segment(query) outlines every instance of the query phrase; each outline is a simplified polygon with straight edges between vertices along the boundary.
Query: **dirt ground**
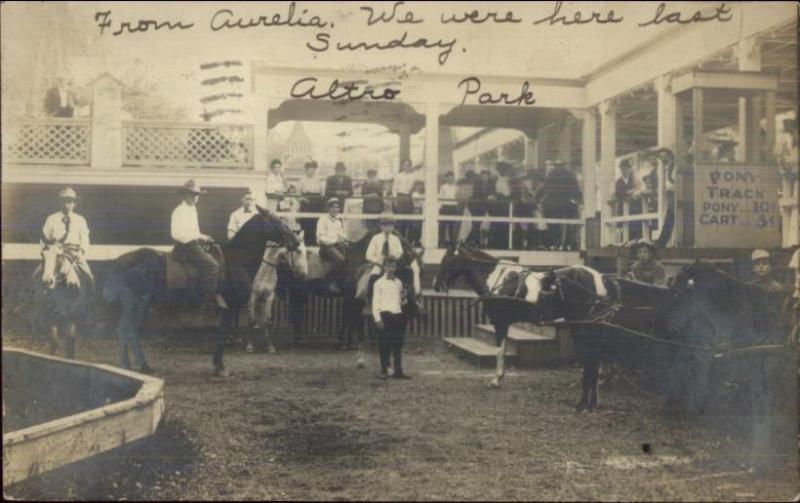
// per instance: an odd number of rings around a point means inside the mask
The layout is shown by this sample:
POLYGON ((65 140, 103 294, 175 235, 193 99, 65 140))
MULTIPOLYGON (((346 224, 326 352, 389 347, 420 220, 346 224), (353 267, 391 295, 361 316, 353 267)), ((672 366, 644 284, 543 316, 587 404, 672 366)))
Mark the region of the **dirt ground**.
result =
MULTIPOLYGON (((225 359, 234 376, 222 381, 211 376, 209 339, 202 335, 145 338, 145 350, 158 376, 165 379, 166 415, 156 436, 6 489, 6 495, 24 499, 117 500, 205 499, 380 500, 790 500, 799 492, 797 472, 788 468, 762 475, 747 469, 748 438, 727 434, 707 422, 670 420, 661 414, 661 401, 623 377, 601 388, 602 412, 578 415, 573 408, 579 397, 580 367, 511 371, 500 391, 486 388, 491 372, 459 359, 438 340, 411 340, 407 345, 406 368, 413 381, 377 380, 377 355, 373 349, 365 351, 367 368, 356 369, 356 353, 334 350, 332 343, 309 343, 299 348, 284 340, 277 354, 249 354, 232 347, 225 359)), ((116 364, 117 348, 112 339, 90 339, 79 342, 78 357, 89 361, 116 364)), ((44 341, 3 334, 3 344, 44 351, 44 341)))

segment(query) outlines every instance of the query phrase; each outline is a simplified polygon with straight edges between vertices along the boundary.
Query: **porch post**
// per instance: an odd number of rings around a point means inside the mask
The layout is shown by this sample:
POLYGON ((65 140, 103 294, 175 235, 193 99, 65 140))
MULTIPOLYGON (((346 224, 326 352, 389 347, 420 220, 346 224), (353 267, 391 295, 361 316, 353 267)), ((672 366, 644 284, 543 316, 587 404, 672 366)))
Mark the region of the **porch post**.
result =
POLYGON ((422 243, 426 249, 438 248, 438 208, 437 197, 438 193, 439 153, 439 104, 435 102, 428 102, 426 106, 425 145, 424 171, 425 195, 423 213, 424 217, 422 243))
MULTIPOLYGON (((610 215, 611 213, 608 202, 613 193, 615 169, 616 147, 616 104, 611 100, 605 100, 600 104, 601 126, 601 168, 599 180, 599 203, 601 215, 610 215)), ((605 246, 612 243, 612 229, 603 222, 601 233, 601 245, 605 246)))
MULTIPOLYGON (((676 97, 672 92, 670 75, 661 75, 656 80, 655 84, 657 92, 657 118, 658 124, 657 135, 658 147, 670 149, 673 153, 676 165, 678 161, 678 154, 676 146, 677 140, 677 114, 676 97)), ((665 204, 667 195, 666 188, 666 173, 661 168, 658 172, 658 194, 657 205, 659 238, 663 229, 666 210, 665 204)))
POLYGON ((404 159, 410 159, 410 133, 409 129, 407 125, 402 125, 398 131, 399 141, 399 160, 398 165, 401 164, 404 159))
POLYGON ((597 186, 596 163, 596 120, 593 108, 589 108, 584 112, 582 132, 583 188, 583 196, 584 206, 583 219, 594 217, 597 210, 596 190, 597 186))
MULTIPOLYGON (((741 162, 758 160, 754 157, 756 152, 752 142, 753 136, 750 135, 751 119, 748 115, 753 115, 753 109, 748 104, 748 98, 751 102, 753 98, 739 97, 738 114, 739 142, 737 145, 737 161, 741 162)), ((755 37, 741 39, 736 48, 736 55, 738 62, 738 70, 743 71, 761 71, 761 55, 760 46, 755 37)))

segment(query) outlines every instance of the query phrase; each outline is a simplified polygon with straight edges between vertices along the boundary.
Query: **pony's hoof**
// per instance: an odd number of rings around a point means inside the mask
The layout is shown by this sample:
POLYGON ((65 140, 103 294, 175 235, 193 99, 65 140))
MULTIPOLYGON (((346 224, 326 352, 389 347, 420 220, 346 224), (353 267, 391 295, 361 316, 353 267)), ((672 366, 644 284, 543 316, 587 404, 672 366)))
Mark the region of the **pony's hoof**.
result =
POLYGON ((216 369, 214 372, 214 377, 223 379, 227 378, 231 376, 231 373, 226 369, 216 369))
POLYGON ((360 369, 366 368, 365 367, 365 361, 363 358, 359 358, 356 363, 356 367, 360 369))
POLYGON ((254 353, 255 349, 253 345, 254 344, 248 343, 245 350, 246 350, 247 353, 254 353))
POLYGON ((274 345, 269 345, 267 349, 267 352, 270 354, 276 354, 277 352, 277 351, 274 345))
POLYGON ((491 380, 488 386, 491 389, 498 389, 501 387, 500 382, 496 377, 495 379, 491 380))

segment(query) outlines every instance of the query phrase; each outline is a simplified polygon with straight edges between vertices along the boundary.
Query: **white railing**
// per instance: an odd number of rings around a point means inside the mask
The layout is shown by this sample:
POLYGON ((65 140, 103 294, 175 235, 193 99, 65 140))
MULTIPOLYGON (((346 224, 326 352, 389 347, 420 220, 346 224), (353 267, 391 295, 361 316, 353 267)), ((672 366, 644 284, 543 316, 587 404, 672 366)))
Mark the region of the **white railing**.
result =
MULTIPOLYGON (((528 217, 494 216, 437 215, 437 219, 432 222, 427 221, 421 213, 393 213, 396 223, 407 222, 423 222, 423 225, 436 225, 438 241, 439 224, 443 222, 465 222, 470 223, 477 222, 484 223, 509 224, 508 250, 514 250, 513 245, 515 224, 539 224, 577 226, 582 228, 584 221, 579 219, 528 217)), ((360 196, 345 199, 345 210, 339 215, 343 220, 360 221, 374 220, 379 218, 380 214, 347 211, 355 206, 362 208, 356 204, 365 200, 360 196)), ((278 211, 280 216, 290 219, 303 219, 318 218, 328 213, 324 212, 278 211)), ((392 212, 394 196, 382 196, 386 212, 392 212)), ((268 198, 277 199, 284 197, 303 198, 302 194, 288 196, 279 194, 267 194, 268 198)), ((457 200, 447 199, 437 199, 438 204, 455 204, 457 200)), ((509 214, 513 214, 513 202, 509 202, 509 214)), ((413 197, 417 200, 424 200, 424 197, 413 197)))
POLYGON ((86 119, 30 119, 10 120, 3 126, 3 163, 78 165, 89 165, 91 148, 91 121, 86 119))
POLYGON ((655 238, 655 231, 661 228, 662 222, 662 214, 658 212, 645 212, 630 214, 630 201, 624 200, 611 199, 607 203, 610 209, 612 216, 603 218, 603 223, 610 228, 610 236, 612 236, 612 244, 619 245, 626 243, 631 239, 631 223, 640 222, 642 227, 642 237, 652 240, 655 238), (622 203, 622 215, 616 215, 620 203, 622 203))
POLYGON ((227 124, 193 124, 155 121, 129 121, 123 123, 123 150, 122 165, 127 166, 159 166, 205 168, 238 168, 253 169, 253 125, 227 124))

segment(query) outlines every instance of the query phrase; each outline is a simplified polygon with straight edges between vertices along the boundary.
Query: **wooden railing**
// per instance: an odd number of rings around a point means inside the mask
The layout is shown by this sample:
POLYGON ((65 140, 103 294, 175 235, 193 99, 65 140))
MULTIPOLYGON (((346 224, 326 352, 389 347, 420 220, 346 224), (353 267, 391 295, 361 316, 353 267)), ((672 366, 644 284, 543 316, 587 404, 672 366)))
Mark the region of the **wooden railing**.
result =
POLYGON ((3 163, 76 165, 89 165, 91 148, 91 121, 86 119, 30 119, 10 120, 3 126, 3 163))
POLYGON ((122 165, 127 166, 161 166, 207 168, 253 168, 253 129, 251 125, 222 124, 218 125, 159 122, 128 121, 123 123, 123 150, 122 165))
MULTIPOLYGON (((427 337, 473 337, 475 330, 475 325, 489 322, 480 304, 475 302, 475 296, 443 295, 431 293, 423 296, 423 304, 428 314, 423 318, 414 318, 408 325, 407 334, 412 336, 427 337)), ((342 299, 311 296, 304 310, 303 331, 313 336, 318 334, 331 336, 337 334, 342 324, 342 299)), ((289 306, 285 300, 279 299, 273 303, 272 319, 276 326, 283 329, 290 329, 289 314, 289 306)))

